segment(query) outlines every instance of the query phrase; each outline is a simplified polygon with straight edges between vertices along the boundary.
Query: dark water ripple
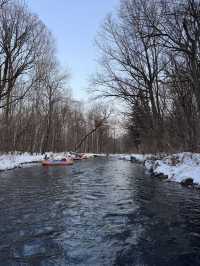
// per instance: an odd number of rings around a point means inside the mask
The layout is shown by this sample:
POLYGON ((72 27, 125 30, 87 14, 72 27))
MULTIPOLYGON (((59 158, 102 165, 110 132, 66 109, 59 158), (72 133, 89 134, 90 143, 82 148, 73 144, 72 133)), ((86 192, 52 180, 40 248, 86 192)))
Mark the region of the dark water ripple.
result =
POLYGON ((63 265, 108 266, 112 265, 119 266, 132 266, 153 265, 168 266, 200 265, 200 194, 184 188, 177 184, 161 182, 148 177, 141 166, 135 165, 128 162, 114 160, 96 159, 78 163, 70 168, 44 168, 37 166, 0 173, 0 265, 5 266, 9 265, 16 266, 59 266, 63 265))

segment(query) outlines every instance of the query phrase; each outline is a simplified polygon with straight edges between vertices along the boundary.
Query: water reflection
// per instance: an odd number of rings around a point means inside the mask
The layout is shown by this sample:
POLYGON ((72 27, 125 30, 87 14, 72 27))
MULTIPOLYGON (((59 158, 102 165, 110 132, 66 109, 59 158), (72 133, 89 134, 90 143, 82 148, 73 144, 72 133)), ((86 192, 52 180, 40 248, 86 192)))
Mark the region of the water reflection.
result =
POLYGON ((37 166, 0 173, 0 265, 38 265, 85 265, 90 266, 119 265, 200 265, 199 256, 200 222, 199 194, 183 188, 176 184, 158 181, 146 176, 142 167, 128 162, 114 160, 96 159, 78 163, 72 167, 64 168, 44 168, 37 166))

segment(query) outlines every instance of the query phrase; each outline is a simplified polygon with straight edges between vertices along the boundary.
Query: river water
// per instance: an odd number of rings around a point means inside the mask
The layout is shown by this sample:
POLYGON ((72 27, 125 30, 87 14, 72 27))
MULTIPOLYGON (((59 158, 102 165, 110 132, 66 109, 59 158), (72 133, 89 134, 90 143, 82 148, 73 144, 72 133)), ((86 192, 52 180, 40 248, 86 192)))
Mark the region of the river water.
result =
POLYGON ((167 266, 200 265, 200 193, 184 188, 177 184, 159 181, 146 175, 142 166, 128 162, 114 159, 92 159, 87 161, 77 163, 71 167, 44 168, 38 165, 28 167, 0 173, 0 265, 24 266, 28 265, 41 266, 81 265, 88 266, 95 266, 128 265, 133 266, 146 265, 167 266))

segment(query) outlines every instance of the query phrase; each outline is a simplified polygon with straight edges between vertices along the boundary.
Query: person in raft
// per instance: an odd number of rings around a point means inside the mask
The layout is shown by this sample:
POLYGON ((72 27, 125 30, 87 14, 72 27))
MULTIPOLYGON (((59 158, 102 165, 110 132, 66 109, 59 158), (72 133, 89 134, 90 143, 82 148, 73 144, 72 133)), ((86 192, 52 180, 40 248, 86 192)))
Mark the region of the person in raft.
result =
POLYGON ((44 159, 44 160, 48 160, 48 157, 46 153, 44 159))

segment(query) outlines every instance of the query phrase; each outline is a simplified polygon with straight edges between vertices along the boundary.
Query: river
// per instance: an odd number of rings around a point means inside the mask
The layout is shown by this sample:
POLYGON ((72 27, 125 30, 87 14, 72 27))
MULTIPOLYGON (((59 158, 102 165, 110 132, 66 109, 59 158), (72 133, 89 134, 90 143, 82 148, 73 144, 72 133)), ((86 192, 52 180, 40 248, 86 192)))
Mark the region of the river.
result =
POLYGON ((91 266, 127 266, 154 266, 169 266, 200 265, 200 193, 182 187, 178 184, 160 181, 152 178, 145 173, 142 166, 128 162, 114 159, 93 159, 80 162, 70 167, 64 167, 46 168, 39 165, 34 165, 20 169, 0 173, 0 265, 5 266, 62 266, 67 265, 72 266, 76 265, 91 266))

